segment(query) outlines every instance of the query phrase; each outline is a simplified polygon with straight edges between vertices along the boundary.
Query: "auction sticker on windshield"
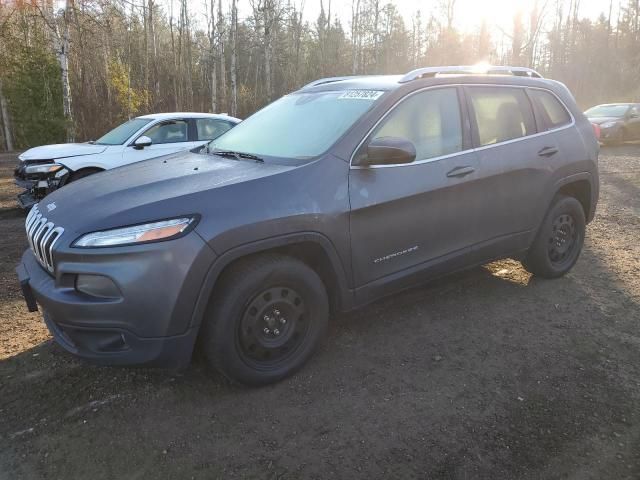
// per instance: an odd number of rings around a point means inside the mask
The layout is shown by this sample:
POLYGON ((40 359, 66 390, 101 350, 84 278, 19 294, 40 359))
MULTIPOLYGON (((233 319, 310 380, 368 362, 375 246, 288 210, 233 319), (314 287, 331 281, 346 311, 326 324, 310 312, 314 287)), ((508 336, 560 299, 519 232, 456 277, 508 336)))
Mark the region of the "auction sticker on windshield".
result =
POLYGON ((353 99, 368 100, 372 100, 372 101, 377 99, 385 93, 383 91, 367 90, 347 90, 337 98, 340 99, 353 99))

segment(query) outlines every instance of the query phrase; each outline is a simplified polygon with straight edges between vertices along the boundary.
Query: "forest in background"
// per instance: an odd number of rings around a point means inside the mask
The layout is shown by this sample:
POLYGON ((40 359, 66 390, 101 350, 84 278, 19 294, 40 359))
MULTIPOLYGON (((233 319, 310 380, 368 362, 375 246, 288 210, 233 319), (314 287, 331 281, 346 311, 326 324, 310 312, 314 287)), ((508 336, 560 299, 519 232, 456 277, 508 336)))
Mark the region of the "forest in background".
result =
POLYGON ((603 10, 599 18, 583 18, 579 0, 531 0, 529 9, 517 12, 509 29, 483 22, 472 32, 458 28, 459 5, 453 0, 434 0, 416 3, 423 7, 407 19, 390 0, 349 0, 351 18, 338 18, 329 0, 202 0, 197 4, 184 0, 0 0, 0 150, 21 149, 42 144, 95 139, 125 119, 145 113, 168 111, 224 112, 243 118, 273 100, 317 78, 341 75, 403 73, 420 66, 473 64, 480 62, 534 67, 544 75, 567 83, 583 108, 596 103, 640 100, 640 0, 601 0, 603 10), (313 20, 306 19, 305 2, 320 1, 320 14, 313 20), (238 3, 242 3, 243 19, 238 16, 238 3))

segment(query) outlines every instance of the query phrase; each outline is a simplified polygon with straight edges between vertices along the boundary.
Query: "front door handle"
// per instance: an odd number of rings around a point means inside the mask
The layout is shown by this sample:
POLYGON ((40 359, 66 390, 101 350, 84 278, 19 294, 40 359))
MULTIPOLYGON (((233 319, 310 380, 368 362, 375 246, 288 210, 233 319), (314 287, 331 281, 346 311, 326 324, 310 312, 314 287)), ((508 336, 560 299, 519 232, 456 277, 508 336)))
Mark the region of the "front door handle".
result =
POLYGON ((447 177, 463 177, 474 172, 475 170, 473 167, 469 166, 459 166, 461 167, 456 167, 447 173, 447 177))
POLYGON ((550 157, 558 153, 558 149, 555 147, 543 147, 538 153, 539 156, 548 157, 550 157))

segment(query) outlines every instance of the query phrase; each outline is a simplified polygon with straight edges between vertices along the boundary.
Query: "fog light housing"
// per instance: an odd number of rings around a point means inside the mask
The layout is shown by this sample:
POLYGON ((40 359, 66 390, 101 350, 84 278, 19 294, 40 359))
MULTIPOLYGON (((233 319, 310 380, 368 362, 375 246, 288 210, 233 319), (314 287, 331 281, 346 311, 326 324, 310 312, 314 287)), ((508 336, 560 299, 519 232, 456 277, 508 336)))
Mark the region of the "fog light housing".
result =
POLYGON ((78 274, 75 284, 76 291, 99 298, 112 299, 121 298, 121 293, 117 286, 110 278, 101 275, 85 274, 78 274))

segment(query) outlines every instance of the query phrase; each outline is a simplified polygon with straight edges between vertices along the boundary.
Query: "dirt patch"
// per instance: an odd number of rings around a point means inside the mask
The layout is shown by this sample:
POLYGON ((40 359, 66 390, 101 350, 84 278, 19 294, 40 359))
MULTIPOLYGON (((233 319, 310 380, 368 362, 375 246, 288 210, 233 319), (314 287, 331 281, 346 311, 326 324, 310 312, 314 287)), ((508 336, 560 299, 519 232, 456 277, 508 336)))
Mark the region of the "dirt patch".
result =
POLYGON ((26 245, 22 228, 23 218, 12 200, 16 192, 9 181, 14 157, 0 157, 0 247, 3 251, 0 274, 0 479, 39 478, 259 478, 600 479, 640 479, 640 224, 640 144, 603 149, 601 157, 602 192, 596 220, 589 226, 585 250, 574 270, 562 280, 545 281, 530 277, 515 260, 498 262, 380 301, 364 309, 333 319, 326 347, 297 375, 276 385, 260 389, 229 387, 196 363, 184 372, 93 367, 73 358, 50 341, 38 314, 27 314, 12 271, 26 245))

